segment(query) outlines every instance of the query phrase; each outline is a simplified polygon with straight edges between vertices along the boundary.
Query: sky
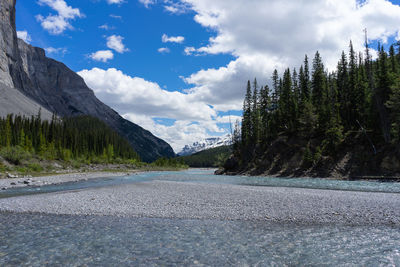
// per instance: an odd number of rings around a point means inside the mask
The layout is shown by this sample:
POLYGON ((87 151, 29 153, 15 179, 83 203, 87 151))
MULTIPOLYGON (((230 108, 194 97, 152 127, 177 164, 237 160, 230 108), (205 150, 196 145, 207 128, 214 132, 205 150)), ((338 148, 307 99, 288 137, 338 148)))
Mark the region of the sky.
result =
POLYGON ((166 141, 178 152, 186 145, 207 137, 222 136, 230 133, 230 124, 240 118, 247 80, 257 78, 259 85, 269 84, 271 75, 275 67, 281 73, 286 68, 300 67, 306 53, 312 58, 318 49, 328 70, 334 70, 342 50, 347 51, 350 39, 357 51, 363 51, 364 29, 368 30, 369 41, 373 44, 379 42, 387 46, 400 38, 400 0, 252 0, 37 0, 29 1, 17 0, 17 16, 16 20, 18 36, 32 45, 45 48, 47 56, 63 62, 82 77, 99 99, 117 111, 125 118, 141 126, 166 141))

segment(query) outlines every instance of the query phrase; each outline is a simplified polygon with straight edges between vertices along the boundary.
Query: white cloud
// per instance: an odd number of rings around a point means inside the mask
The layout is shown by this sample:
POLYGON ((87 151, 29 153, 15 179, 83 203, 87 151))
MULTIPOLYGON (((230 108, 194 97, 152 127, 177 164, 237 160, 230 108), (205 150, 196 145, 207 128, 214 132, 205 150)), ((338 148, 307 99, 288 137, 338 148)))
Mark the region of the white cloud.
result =
POLYGON ((185 55, 192 55, 195 51, 196 53, 196 49, 193 47, 185 47, 184 52, 185 55))
POLYGON ((120 4, 124 3, 124 0, 107 0, 107 3, 110 4, 120 4))
POLYGON ((143 4, 146 8, 148 8, 152 5, 156 3, 156 0, 139 0, 139 2, 143 4))
MULTIPOLYGON (((175 122, 170 126, 162 125, 156 122, 155 123, 155 118, 143 115, 139 115, 132 113, 128 113, 123 115, 123 117, 139 125, 152 132, 156 136, 163 139, 170 144, 176 153, 180 152, 184 146, 209 137, 215 135, 211 135, 208 131, 209 125, 215 126, 212 122, 211 124, 203 123, 194 123, 193 121, 181 120, 175 122)), ((214 130, 214 127, 211 128, 214 130)))
POLYGON ((48 48, 44 48, 47 54, 51 55, 51 54, 55 55, 53 54, 58 54, 65 55, 67 52, 68 51, 67 48, 62 48, 46 47, 48 48))
POLYGON ((108 24, 104 24, 98 27, 101 29, 105 30, 109 31, 107 30, 112 30, 116 28, 113 26, 109 26, 108 24))
POLYGON ((112 18, 122 20, 122 16, 113 14, 108 15, 112 18))
POLYGON ((175 14, 182 14, 186 13, 190 10, 190 6, 188 4, 179 2, 174 2, 171 0, 164 0, 164 9, 168 12, 175 14))
POLYGON ((183 43, 185 39, 183 36, 173 36, 169 37, 168 35, 164 34, 162 36, 162 42, 165 43, 169 42, 178 43, 183 43))
POLYGON ((131 77, 116 69, 112 68, 105 70, 97 68, 89 70, 83 70, 77 73, 83 77, 88 86, 93 89, 96 95, 100 100, 114 108, 121 114, 130 119, 134 122, 151 131, 158 136, 170 142, 173 147, 178 150, 186 144, 196 140, 199 137, 205 138, 208 132, 216 133, 224 132, 217 125, 217 121, 213 120, 218 117, 216 111, 205 103, 193 97, 193 95, 179 92, 171 92, 163 89, 156 83, 148 81, 138 77, 131 77), (172 126, 163 126, 154 122, 153 118, 159 118, 178 119, 172 126))
POLYGON ((17 31, 17 37, 21 39, 27 43, 30 43, 32 40, 30 35, 29 35, 27 31, 17 31))
POLYGON ((130 113, 175 119, 176 118, 187 120, 209 120, 217 114, 207 105, 196 100, 190 95, 179 92, 171 92, 163 89, 156 83, 147 81, 141 78, 128 76, 119 70, 112 68, 105 70, 97 68, 89 70, 81 70, 78 74, 84 78, 89 87, 93 89, 96 94, 101 100, 115 108, 122 114, 130 113))
POLYGON ((230 54, 236 58, 223 67, 201 70, 187 77, 185 81, 193 86, 189 93, 214 106, 216 110, 241 109, 246 81, 257 77, 262 85, 268 82, 274 68, 281 71, 287 67, 298 67, 307 53, 312 58, 317 50, 319 50, 328 68, 332 70, 336 65, 342 50, 346 50, 351 39, 357 51, 363 51, 364 36, 363 29, 367 27, 370 40, 380 40, 384 42, 391 36, 400 36, 400 7, 386 0, 368 0, 361 4, 354 0, 318 0, 314 1, 302 0, 297 1, 287 0, 253 1, 243 0, 181 0, 182 3, 188 4, 196 14, 193 19, 201 25, 215 33, 207 45, 196 48, 190 47, 185 48, 185 54, 189 55, 224 54, 230 54))
POLYGON ((57 35, 62 33, 68 29, 73 29, 72 24, 71 26, 70 21, 74 19, 83 17, 83 15, 78 8, 73 8, 67 4, 64 0, 39 0, 38 3, 40 5, 46 5, 48 6, 57 12, 57 15, 51 14, 46 17, 37 14, 36 19, 41 22, 41 26, 52 34, 57 35))
POLYGON ((89 55, 89 57, 93 60, 102 62, 106 63, 108 60, 112 60, 114 57, 114 55, 112 51, 110 50, 101 50, 99 51, 98 51, 89 55))
POLYGON ((158 49, 158 52, 161 53, 170 53, 170 49, 166 47, 162 47, 158 49))
POLYGON ((121 36, 116 35, 112 35, 112 36, 107 37, 107 47, 114 50, 119 53, 123 53, 129 51, 129 49, 125 48, 125 46, 122 42, 124 38, 121 36))
MULTIPOLYGON (((102 101, 113 107, 127 118, 151 131, 158 136, 171 143, 175 151, 179 151, 184 145, 223 132, 217 125, 229 122, 229 116, 217 117, 218 111, 241 110, 247 80, 257 77, 260 85, 268 82, 275 67, 280 71, 287 67, 299 67, 306 53, 312 58, 315 52, 319 49, 328 68, 333 69, 336 65, 342 50, 346 50, 351 39, 357 51, 363 50, 364 35, 363 29, 368 28, 370 39, 386 42, 389 37, 400 37, 400 7, 385 0, 368 0, 361 4, 355 0, 301 0, 297 1, 285 0, 252 1, 246 0, 163 0, 158 0, 161 5, 174 7, 173 3, 182 3, 193 11, 195 20, 213 35, 205 45, 201 44, 185 47, 184 54, 191 55, 228 54, 235 58, 224 66, 200 70, 182 79, 191 87, 183 93, 164 90, 157 84, 137 77, 131 77, 115 69, 102 70, 100 69, 84 70, 79 73, 102 101), (156 118, 176 119, 172 125, 166 126, 157 122, 156 118)), ((165 34, 161 40, 169 42, 178 37, 169 37, 165 34)), ((148 7, 157 1, 140 0, 148 7)), ((238 117, 233 115, 230 122, 234 123, 238 117)))

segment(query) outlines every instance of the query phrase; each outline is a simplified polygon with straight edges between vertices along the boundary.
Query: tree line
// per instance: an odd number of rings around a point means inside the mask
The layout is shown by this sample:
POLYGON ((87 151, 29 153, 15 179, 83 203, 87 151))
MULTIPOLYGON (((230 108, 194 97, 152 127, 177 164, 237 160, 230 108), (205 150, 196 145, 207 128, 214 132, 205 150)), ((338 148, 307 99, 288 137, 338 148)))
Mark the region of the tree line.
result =
POLYGON ((99 160, 103 162, 111 162, 116 159, 131 159, 140 162, 139 156, 132 148, 128 141, 123 138, 100 120, 89 116, 83 116, 69 117, 61 119, 54 115, 51 121, 41 119, 40 113, 36 116, 29 117, 9 115, 0 119, 0 149, 6 149, 15 147, 39 156, 44 159, 53 160, 58 159, 68 161, 74 159, 84 159, 88 161, 99 160))
POLYGON ((307 55, 299 69, 286 69, 281 76, 276 69, 273 73, 270 85, 259 86, 256 79, 252 82, 248 81, 244 100, 242 122, 236 122, 233 136, 234 142, 234 152, 237 157, 245 161, 258 148, 265 148, 280 136, 297 136, 307 139, 316 139, 320 140, 318 148, 322 154, 334 154, 342 142, 354 133, 360 133, 367 139, 372 151, 376 153, 375 144, 391 145, 400 143, 400 43, 392 44, 387 52, 379 43, 377 59, 372 60, 371 51, 366 40, 364 52, 356 53, 350 41, 348 53, 343 51, 337 65, 336 70, 329 72, 324 66, 322 58, 318 50, 311 63, 307 55))

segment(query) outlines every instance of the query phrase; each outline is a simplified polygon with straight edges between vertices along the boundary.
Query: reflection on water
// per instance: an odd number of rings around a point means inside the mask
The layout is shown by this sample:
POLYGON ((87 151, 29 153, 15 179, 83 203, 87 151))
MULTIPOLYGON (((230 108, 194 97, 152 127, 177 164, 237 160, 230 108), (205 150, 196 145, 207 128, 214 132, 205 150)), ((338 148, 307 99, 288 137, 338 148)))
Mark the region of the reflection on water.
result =
POLYGON ((359 266, 400 265, 400 229, 383 226, 378 227, 324 226, 302 226, 269 224, 258 222, 208 221, 192 220, 142 219, 124 218, 17 214, 3 213, 0 216, 0 266, 15 265, 86 265, 103 265, 111 266, 117 264, 134 266, 163 265, 189 265, 236 266, 250 265, 254 266, 277 265, 355 265, 359 266))

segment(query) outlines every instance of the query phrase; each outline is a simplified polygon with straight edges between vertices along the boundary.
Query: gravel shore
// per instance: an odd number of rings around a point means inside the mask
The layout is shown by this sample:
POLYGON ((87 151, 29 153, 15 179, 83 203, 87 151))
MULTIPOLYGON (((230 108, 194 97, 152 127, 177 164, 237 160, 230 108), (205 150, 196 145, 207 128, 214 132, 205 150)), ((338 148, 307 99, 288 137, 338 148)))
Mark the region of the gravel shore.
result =
POLYGON ((4 179, 0 179, 0 189, 4 189, 3 190, 11 188, 29 186, 40 186, 54 184, 59 184, 69 182, 74 182, 84 180, 94 179, 106 177, 117 177, 121 176, 130 175, 136 171, 132 171, 128 173, 126 172, 86 172, 76 173, 60 174, 38 177, 11 178, 4 179))
POLYGON ((283 223, 316 224, 378 225, 400 225, 400 194, 307 189, 275 187, 261 187, 218 184, 209 184, 163 181, 155 181, 85 190, 62 192, 0 199, 0 211, 23 212, 34 212, 56 214, 83 215, 106 215, 128 217, 173 218, 188 219, 244 220, 267 221, 283 223))

